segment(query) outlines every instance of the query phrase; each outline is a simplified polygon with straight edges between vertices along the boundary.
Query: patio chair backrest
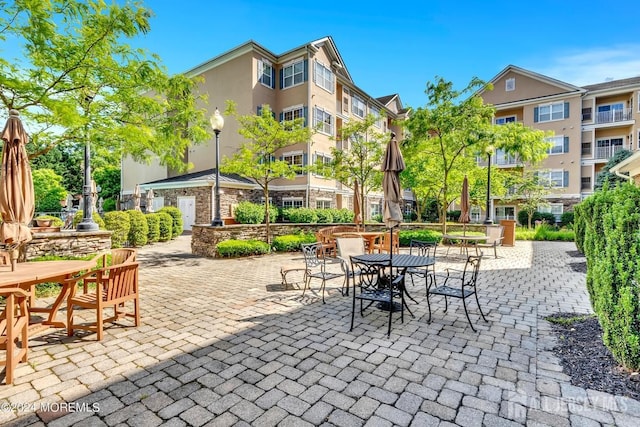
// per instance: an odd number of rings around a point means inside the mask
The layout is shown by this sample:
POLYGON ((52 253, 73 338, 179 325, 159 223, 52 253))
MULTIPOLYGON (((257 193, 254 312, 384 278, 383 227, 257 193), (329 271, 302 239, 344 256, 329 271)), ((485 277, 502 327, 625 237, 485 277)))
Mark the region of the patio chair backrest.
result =
POLYGON ((431 242, 416 240, 411 239, 410 244, 410 254, 413 255, 428 257, 435 257, 436 253, 437 246, 437 242, 431 242))
POLYGON ((500 243, 503 237, 504 231, 504 226, 500 225, 496 226, 488 226, 486 232, 487 236, 486 245, 492 245, 495 243, 500 243))
POLYGON ((355 237, 351 237, 337 238, 336 240, 337 244, 338 256, 348 261, 350 256, 365 254, 365 249, 364 240, 359 236, 355 237))
POLYGON ((322 265, 323 263, 318 256, 318 252, 322 249, 322 243, 312 243, 310 244, 301 244, 302 251, 305 259, 306 268, 309 270, 317 267, 322 265))

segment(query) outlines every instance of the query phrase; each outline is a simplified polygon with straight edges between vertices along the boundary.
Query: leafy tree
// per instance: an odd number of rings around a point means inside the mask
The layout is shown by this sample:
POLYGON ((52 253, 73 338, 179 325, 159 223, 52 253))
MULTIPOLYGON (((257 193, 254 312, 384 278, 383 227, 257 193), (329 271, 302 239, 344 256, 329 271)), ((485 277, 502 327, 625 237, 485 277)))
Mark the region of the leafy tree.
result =
POLYGON ((66 199, 67 192, 61 183, 62 178, 50 169, 37 169, 32 171, 33 183, 34 183, 35 209, 36 212, 60 212, 61 208, 60 201, 66 199))
POLYGON ((628 181, 628 179, 623 178, 610 172, 611 168, 622 161, 631 156, 633 152, 626 149, 621 150, 616 152, 608 161, 596 177, 594 186, 594 190, 598 191, 603 189, 604 182, 610 182, 610 188, 616 187, 615 186, 620 183, 624 183, 628 181))
POLYGON ((549 206, 546 197, 551 191, 552 184, 549 180, 541 179, 534 171, 529 171, 519 177, 514 177, 513 187, 514 191, 513 195, 505 200, 519 200, 519 209, 527 214, 527 222, 528 228, 531 228, 534 215, 538 210, 538 206, 549 206))
POLYGON ((177 170, 184 170, 183 153, 190 144, 209 140, 204 110, 195 106, 199 99, 194 94, 195 81, 182 75, 169 77, 161 66, 158 57, 140 49, 133 49, 127 44, 128 40, 150 31, 149 19, 151 15, 149 10, 132 1, 114 2, 70 0, 20 1, 3 1, 0 13, 0 50, 6 51, 4 43, 20 50, 15 58, 3 57, 0 61, 0 104, 4 112, 11 108, 20 111, 30 131, 32 144, 30 157, 35 158, 60 146, 83 147, 88 140, 95 151, 95 166, 102 166, 101 162, 111 163, 125 153, 140 161, 156 156, 165 164, 177 170))
POLYGON ((69 144, 67 147, 56 146, 46 153, 37 157, 32 160, 31 165, 32 169, 51 169, 62 177, 62 183, 63 187, 73 194, 78 194, 82 193, 83 181, 83 160, 82 151, 69 144))
MULTIPOLYGON (((357 179, 360 192, 360 200, 365 204, 365 197, 370 191, 381 188, 382 177, 381 166, 386 147, 389 141, 389 134, 377 131, 373 124, 380 119, 368 114, 362 121, 352 121, 342 126, 340 138, 343 143, 348 143, 348 150, 332 148, 332 161, 328 164, 320 164, 314 165, 314 170, 325 176, 334 178, 345 186, 353 188, 357 179)), ((362 219, 366 219, 364 211, 362 219)))
MULTIPOLYGON (((262 190, 265 202, 269 200, 269 184, 274 180, 284 178, 291 179, 303 170, 299 167, 283 160, 279 160, 276 154, 279 149, 298 143, 307 143, 311 137, 312 132, 308 127, 304 127, 304 119, 300 118, 289 121, 280 122, 274 118, 270 106, 265 104, 262 108, 261 114, 241 115, 237 114, 234 102, 228 101, 225 114, 235 117, 240 125, 238 132, 247 140, 231 158, 226 157, 222 160, 220 170, 225 173, 230 173, 253 179, 262 190)), ((270 244, 270 219, 269 204, 265 203, 266 242, 270 244)))
POLYGON ((101 191, 99 196, 106 200, 107 199, 111 199, 115 201, 118 197, 121 189, 120 185, 121 181, 121 172, 120 168, 113 166, 105 166, 96 169, 93 175, 97 185, 101 186, 101 191))

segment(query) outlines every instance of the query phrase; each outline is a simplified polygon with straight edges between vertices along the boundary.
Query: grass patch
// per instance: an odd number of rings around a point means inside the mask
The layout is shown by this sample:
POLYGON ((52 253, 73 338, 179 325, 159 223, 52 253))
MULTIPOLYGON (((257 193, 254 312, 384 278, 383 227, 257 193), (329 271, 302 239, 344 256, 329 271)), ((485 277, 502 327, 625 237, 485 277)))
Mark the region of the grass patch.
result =
MULTIPOLYGON (((36 285, 35 292, 37 298, 43 298, 55 296, 60 292, 61 286, 59 283, 53 282, 47 282, 36 285)), ((34 258, 28 262, 48 261, 69 260, 90 260, 95 257, 96 253, 84 256, 66 256, 48 255, 34 258)), ((95 289, 95 284, 91 283, 89 287, 91 289, 95 289)))

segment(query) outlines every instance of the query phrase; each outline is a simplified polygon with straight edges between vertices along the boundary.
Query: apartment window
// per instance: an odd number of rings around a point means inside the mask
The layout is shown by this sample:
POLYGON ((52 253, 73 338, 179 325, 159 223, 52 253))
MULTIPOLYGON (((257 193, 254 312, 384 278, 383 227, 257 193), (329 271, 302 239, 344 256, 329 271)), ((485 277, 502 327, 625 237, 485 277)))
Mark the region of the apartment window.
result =
POLYGON ((515 207, 511 206, 496 206, 494 210, 494 212, 495 220, 510 219, 515 219, 515 207))
POLYGON ((470 209, 470 216, 471 222, 477 223, 481 222, 481 208, 478 206, 471 206, 470 209))
POLYGON ((307 61, 302 59, 293 63, 282 68, 281 73, 281 88, 283 89, 297 85, 303 83, 306 79, 306 75, 307 61))
POLYGON ((364 102, 359 96, 353 94, 352 99, 352 113, 357 116, 361 118, 365 117, 366 106, 364 102))
POLYGON ((331 115, 321 107, 314 107, 314 128, 318 129, 322 133, 329 135, 333 135, 333 119, 331 115))
POLYGON ((382 121, 379 109, 375 107, 371 107, 370 110, 371 114, 375 117, 375 121, 374 124, 377 128, 381 128, 382 126, 382 121))
POLYGON ((495 124, 498 125, 502 125, 506 123, 515 123, 516 121, 516 116, 514 115, 515 116, 510 116, 496 117, 495 120, 495 124))
POLYGON ((550 104, 542 105, 534 108, 534 122, 544 122, 560 120, 569 118, 569 102, 559 102, 550 104))
POLYGON ((284 110, 280 115, 280 121, 291 121, 296 119, 303 118, 304 122, 303 126, 306 126, 306 118, 307 114, 306 107, 300 106, 295 106, 284 110))
POLYGON ((536 174, 540 182, 548 185, 554 188, 568 187, 568 171, 560 170, 550 170, 548 171, 538 171, 536 174))
POLYGON ((546 138, 546 141, 550 143, 551 147, 547 151, 548 154, 559 154, 568 153, 569 149, 569 138, 564 136, 556 136, 552 137, 546 138))
POLYGON ((608 159, 623 148, 623 138, 622 137, 618 138, 608 138, 600 139, 596 140, 596 150, 595 157, 598 159, 608 159))
POLYGON ((283 198, 282 203, 282 207, 285 208, 299 208, 303 207, 303 198, 283 198))
MULTIPOLYGON (((314 154, 314 160, 313 164, 319 167, 321 171, 330 166, 332 161, 332 158, 327 155, 323 153, 318 153, 318 152, 314 154)), ((316 175, 324 176, 326 175, 322 173, 317 173, 316 175)))
POLYGON ((550 213, 554 215, 555 219, 556 223, 561 221, 561 217, 563 213, 563 204, 561 203, 551 203, 546 206, 539 205, 538 207, 538 211, 542 213, 550 213))
POLYGON ((515 89, 515 78, 510 78, 505 80, 505 91, 514 91, 515 89))
POLYGON ((258 81, 262 84, 270 88, 275 88, 275 69, 272 64, 268 61, 263 59, 264 60, 258 60, 258 81))
MULTIPOLYGON (((518 159, 515 155, 508 153, 502 149, 497 149, 495 154, 492 159, 495 165, 515 165, 518 163, 518 159)), ((484 160, 481 156, 480 158, 484 163, 484 160)))
POLYGON ((581 180, 581 190, 592 190, 591 181, 591 177, 582 177, 581 180))
POLYGON ((334 89, 334 75, 332 71, 321 63, 315 60, 314 65, 314 81, 317 85, 330 92, 333 93, 334 89))
POLYGON ((590 107, 586 108, 583 108, 582 111, 582 120, 585 121, 592 120, 592 108, 590 107))
POLYGON ((319 199, 317 200, 316 201, 316 208, 319 209, 331 209, 331 200, 329 199, 319 199))
POLYGON ((585 156, 590 156, 592 153, 592 143, 590 142, 582 142, 581 147, 582 147, 581 152, 582 155, 585 156))
POLYGON ((373 217, 377 215, 381 215, 382 213, 381 203, 371 203, 370 206, 371 217, 373 217))
POLYGON ((296 153, 287 153, 282 156, 281 159, 282 160, 297 168, 298 169, 297 173, 301 174, 302 172, 301 170, 304 165, 304 155, 301 151, 296 153))

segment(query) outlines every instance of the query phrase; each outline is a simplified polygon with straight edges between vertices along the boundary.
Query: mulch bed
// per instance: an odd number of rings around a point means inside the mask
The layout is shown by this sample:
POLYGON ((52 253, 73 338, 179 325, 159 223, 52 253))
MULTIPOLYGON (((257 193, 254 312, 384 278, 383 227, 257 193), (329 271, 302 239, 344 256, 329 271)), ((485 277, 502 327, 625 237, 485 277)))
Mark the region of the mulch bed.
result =
MULTIPOLYGON (((554 332, 558 338, 558 345, 552 350, 561 360, 564 372, 571 377, 571 384, 577 386, 640 400, 640 375, 626 371, 617 363, 602 341, 602 330, 596 317, 590 317, 585 320, 580 320, 567 325, 552 323, 554 332)), ((549 316, 553 318, 569 318, 586 315, 577 313, 559 313, 549 316)))

